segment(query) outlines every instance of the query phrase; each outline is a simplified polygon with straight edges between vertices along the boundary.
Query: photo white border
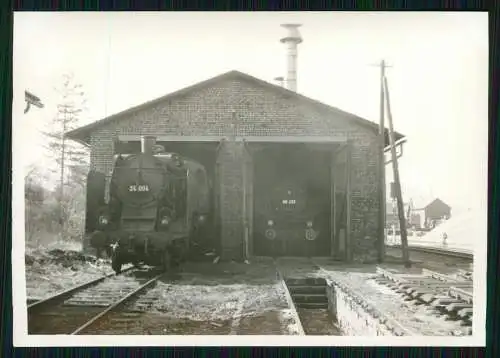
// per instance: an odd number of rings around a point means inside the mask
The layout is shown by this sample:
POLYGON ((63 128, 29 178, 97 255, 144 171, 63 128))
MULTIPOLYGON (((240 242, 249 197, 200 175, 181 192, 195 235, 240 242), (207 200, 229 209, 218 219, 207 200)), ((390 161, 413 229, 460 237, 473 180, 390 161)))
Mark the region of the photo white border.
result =
MULTIPOLYGON (((211 335, 189 336, 155 336, 151 335, 135 336, 124 335, 120 336, 102 335, 91 336, 47 335, 27 335, 26 281, 24 255, 25 250, 24 203, 24 157, 30 155, 30 147, 21 141, 23 126, 30 124, 22 121, 24 106, 24 84, 16 82, 16 73, 23 69, 16 68, 15 52, 13 64, 14 74, 13 118, 18 121, 12 125, 12 277, 13 311, 13 346, 18 347, 91 347, 96 346, 109 347, 162 346, 166 347, 185 346, 362 346, 412 346, 416 347, 429 346, 484 347, 486 342, 486 275, 487 253, 487 207, 483 208, 484 212, 484 232, 481 233, 484 238, 474 249, 474 302, 473 335, 468 337, 419 336, 401 337, 329 336, 217 336, 211 335)), ((29 112, 39 110, 33 107, 29 112)), ((486 206, 488 201, 484 200, 486 206)))

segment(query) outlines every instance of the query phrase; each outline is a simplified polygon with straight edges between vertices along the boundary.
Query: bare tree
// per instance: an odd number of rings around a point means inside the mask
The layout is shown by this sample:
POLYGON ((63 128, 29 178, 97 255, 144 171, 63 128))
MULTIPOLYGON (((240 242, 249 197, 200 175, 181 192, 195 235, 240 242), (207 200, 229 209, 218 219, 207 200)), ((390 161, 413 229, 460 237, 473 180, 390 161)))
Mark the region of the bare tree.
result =
POLYGON ((85 95, 81 84, 77 83, 74 74, 64 74, 61 85, 56 90, 60 97, 57 107, 57 111, 52 121, 50 130, 42 132, 48 139, 47 149, 57 165, 56 171, 58 171, 59 177, 59 184, 57 184, 59 208, 59 221, 63 235, 66 233, 66 224, 69 219, 69 215, 68 208, 72 206, 72 196, 65 195, 65 191, 76 185, 84 188, 86 175, 88 171, 88 150, 84 147, 67 139, 65 134, 69 131, 79 126, 79 123, 86 110, 86 102, 85 95))
POLYGON ((44 202, 47 195, 47 192, 42 184, 43 179, 43 175, 37 167, 32 166, 28 171, 25 177, 25 239, 27 243, 33 243, 38 244, 38 240, 39 238, 37 234, 44 230, 44 223, 43 212, 44 202))

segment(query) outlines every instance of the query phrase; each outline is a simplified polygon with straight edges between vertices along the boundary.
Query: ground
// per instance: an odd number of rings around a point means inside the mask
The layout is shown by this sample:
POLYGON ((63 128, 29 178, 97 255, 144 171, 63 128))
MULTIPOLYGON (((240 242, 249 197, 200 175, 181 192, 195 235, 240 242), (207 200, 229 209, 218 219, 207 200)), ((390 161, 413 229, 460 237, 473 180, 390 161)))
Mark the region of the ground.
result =
MULTIPOLYGON (((138 299, 99 323, 93 330, 98 334, 228 334, 251 335, 298 334, 298 326, 287 304, 286 293, 276 267, 285 278, 322 277, 329 281, 344 282, 386 316, 393 318, 410 329, 425 335, 445 334, 454 328, 455 324, 447 321, 428 311, 425 307, 406 302, 393 292, 378 284, 373 279, 377 265, 351 265, 335 262, 330 259, 282 258, 274 262, 270 259, 254 258, 251 263, 219 262, 186 263, 179 269, 162 278, 138 299)), ((73 247, 54 247, 28 250, 25 255, 27 291, 28 298, 41 299, 112 272, 110 263, 81 253, 73 247)), ((390 255, 382 267, 412 273, 419 273, 425 266, 440 272, 450 274, 464 266, 445 261, 441 256, 419 254, 411 256, 417 263, 407 270, 390 255)), ((340 335, 339 330, 330 322, 321 322, 326 315, 319 312, 303 312, 299 311, 306 333, 340 335)), ((397 250, 389 250, 393 256, 398 257, 397 250)), ((353 311, 345 313, 348 318, 353 311)), ((357 317, 355 312, 352 321, 357 317)))
POLYGON ((83 255, 80 251, 80 246, 75 243, 62 243, 55 243, 49 246, 36 248, 37 249, 27 247, 25 255, 26 275, 26 295, 29 301, 34 300, 42 299, 75 286, 102 276, 102 275, 111 273, 110 264, 103 260, 98 260, 92 256, 83 255))
MULTIPOLYGON (((326 266, 325 276, 330 280, 347 284, 366 301, 387 317, 396 321, 408 329, 421 335, 448 335, 448 333, 459 328, 455 322, 446 320, 428 307, 424 305, 418 305, 413 302, 408 302, 403 300, 401 295, 394 292, 384 286, 377 283, 373 278, 375 271, 368 267, 364 270, 358 272, 339 270, 334 267, 330 267, 326 266)), ((418 270, 411 270, 414 272, 418 270)))
MULTIPOLYGON (((374 308, 387 317, 395 320, 405 327, 419 335, 448 335, 452 332, 456 333, 460 331, 464 332, 457 322, 447 320, 425 305, 418 305, 413 302, 404 300, 402 296, 379 284, 374 280, 377 265, 369 265, 355 266, 334 264, 326 262, 320 262, 323 272, 317 274, 333 281, 342 282, 350 287, 374 308)), ((389 256, 384 264, 378 266, 388 270, 393 270, 407 274, 421 274, 423 268, 429 268, 444 274, 452 274, 461 269, 470 267, 469 263, 457 264, 455 259, 444 260, 442 256, 423 254, 417 255, 412 253, 412 258, 416 261, 410 269, 405 267, 389 256)), ((399 252, 391 252, 397 257, 399 252)))
POLYGON ((235 263, 187 263, 179 270, 159 280, 154 288, 150 289, 135 302, 128 305, 125 309, 112 314, 93 328, 88 334, 188 334, 235 334, 240 335, 297 334, 296 324, 289 311, 283 287, 270 260, 267 262, 256 262, 251 264, 235 263))
MULTIPOLYGON (((325 258, 301 259, 291 258, 278 260, 279 267, 285 276, 294 278, 307 277, 322 277, 331 282, 341 282, 345 284, 366 301, 374 308, 387 317, 395 320, 410 330, 420 335, 447 335, 451 332, 456 332, 461 329, 456 322, 446 320, 423 305, 418 305, 406 301, 399 295, 388 289, 384 286, 376 283, 374 279, 377 265, 373 264, 356 265, 339 263, 325 258)), ((469 269, 471 265, 467 262, 457 262, 456 258, 445 259, 441 256, 435 255, 412 253, 412 258, 416 261, 411 268, 405 269, 398 259, 398 250, 390 250, 395 257, 389 256, 386 263, 379 265, 384 268, 410 274, 421 274, 423 268, 429 268, 445 274, 452 274, 459 269, 469 269)), ((349 318, 351 322, 356 322, 360 315, 352 307, 343 311, 343 315, 349 318)))

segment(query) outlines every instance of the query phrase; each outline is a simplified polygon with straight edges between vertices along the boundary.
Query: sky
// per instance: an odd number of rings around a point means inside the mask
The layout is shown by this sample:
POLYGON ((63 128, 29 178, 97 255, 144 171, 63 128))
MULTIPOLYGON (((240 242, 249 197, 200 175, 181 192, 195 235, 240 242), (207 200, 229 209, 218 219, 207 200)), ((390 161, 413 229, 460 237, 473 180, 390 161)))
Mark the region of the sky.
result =
MULTIPOLYGON (((31 148, 16 153, 24 169, 34 164, 45 168, 53 164, 42 151, 43 138, 39 131, 45 128, 55 114, 57 99, 54 87, 59 86, 63 73, 72 72, 87 93, 88 109, 81 123, 86 124, 230 70, 238 70, 270 82, 276 77, 286 75, 286 49, 279 41, 286 31, 278 25, 285 23, 300 23, 303 41, 298 48, 298 92, 312 98, 376 122, 379 118, 379 69, 373 65, 384 59, 391 67, 387 69, 394 128, 408 138, 399 164, 404 199, 423 201, 439 197, 450 205, 455 213, 471 207, 486 207, 487 183, 488 53, 488 13, 448 12, 389 12, 203 13, 80 13, 22 12, 14 16, 14 148, 31 148), (42 99, 46 107, 23 114, 25 88, 42 99)), ((392 168, 386 166, 388 182, 392 181, 392 168)))

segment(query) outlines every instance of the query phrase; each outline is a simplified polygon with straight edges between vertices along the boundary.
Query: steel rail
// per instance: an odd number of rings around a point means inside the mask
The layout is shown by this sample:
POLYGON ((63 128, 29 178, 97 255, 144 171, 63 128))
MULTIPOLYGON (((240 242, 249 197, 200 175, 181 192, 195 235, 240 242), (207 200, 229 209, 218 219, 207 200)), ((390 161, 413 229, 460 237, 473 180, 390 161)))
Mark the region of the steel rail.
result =
POLYGON ((61 292, 55 294, 44 299, 38 300, 36 302, 32 303, 27 306, 28 313, 33 313, 49 305, 64 299, 78 291, 83 290, 98 284, 108 278, 115 277, 135 269, 136 268, 132 266, 124 270, 119 274, 113 273, 91 280, 79 285, 70 288, 61 292))
POLYGON ((422 273, 424 276, 428 276, 430 277, 444 282, 453 283, 459 283, 459 280, 453 278, 448 275, 442 274, 438 272, 424 268, 422 269, 422 273))
POLYGON ((284 277, 281 272, 279 268, 276 260, 273 260, 277 275, 284 290, 285 296, 293 318, 298 328, 298 334, 304 336, 302 335, 306 335, 301 321, 296 308, 295 303, 294 303, 284 277))
POLYGON ((473 296, 471 293, 460 288, 455 286, 451 286, 453 287, 450 287, 448 292, 451 297, 454 297, 462 300, 470 304, 474 303, 473 302, 473 296))
POLYGON ((161 273, 140 286, 134 290, 117 301, 108 306, 108 307, 82 325, 70 334, 72 335, 76 335, 89 327, 94 324, 101 319, 107 314, 119 306, 125 303, 125 302, 139 293, 144 289, 156 282, 160 277, 164 276, 165 273, 161 273))
MULTIPOLYGON (((444 256, 460 258, 472 260, 474 256, 472 252, 461 251, 450 249, 433 247, 425 246, 412 246, 407 247, 410 251, 421 252, 425 253, 438 254, 444 256)), ((400 245, 392 245, 391 248, 400 248, 400 245)))
MULTIPOLYGON (((471 281, 461 281, 450 276, 423 268, 421 277, 434 280, 436 282, 424 282, 417 279, 409 285, 402 284, 398 274, 388 273, 386 270, 377 268, 377 273, 400 288, 391 287, 395 292, 399 292, 412 299, 423 302, 430 307, 441 307, 440 310, 448 311, 445 315, 449 315, 458 310, 458 314, 465 323, 469 320, 468 316, 472 314, 471 308, 466 305, 473 305, 473 296, 472 292, 465 290, 470 288, 471 281), (450 297, 453 300, 449 301, 450 297)), ((464 332, 469 335, 468 331, 464 332)))

